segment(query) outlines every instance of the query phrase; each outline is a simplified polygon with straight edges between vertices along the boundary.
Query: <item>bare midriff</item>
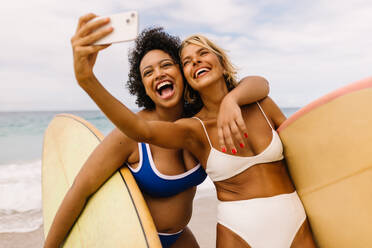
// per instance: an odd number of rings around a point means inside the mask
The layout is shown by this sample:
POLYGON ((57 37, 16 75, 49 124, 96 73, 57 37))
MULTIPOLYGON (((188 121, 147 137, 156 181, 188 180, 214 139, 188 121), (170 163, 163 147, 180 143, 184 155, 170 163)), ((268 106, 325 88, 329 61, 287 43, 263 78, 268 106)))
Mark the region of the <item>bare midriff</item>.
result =
POLYGON ((229 201, 246 200, 256 198, 270 197, 281 194, 292 193, 295 189, 287 171, 286 165, 284 160, 276 162, 259 164, 253 166, 239 174, 231 178, 221 181, 214 182, 217 192, 217 196, 220 201, 229 201))
POLYGON ((154 221, 157 231, 163 233, 174 233, 179 231, 186 227, 191 218, 192 212, 192 204, 194 196, 196 191, 196 187, 192 187, 174 196, 161 198, 154 198, 147 195, 144 195, 146 201, 148 205, 149 209, 154 221))

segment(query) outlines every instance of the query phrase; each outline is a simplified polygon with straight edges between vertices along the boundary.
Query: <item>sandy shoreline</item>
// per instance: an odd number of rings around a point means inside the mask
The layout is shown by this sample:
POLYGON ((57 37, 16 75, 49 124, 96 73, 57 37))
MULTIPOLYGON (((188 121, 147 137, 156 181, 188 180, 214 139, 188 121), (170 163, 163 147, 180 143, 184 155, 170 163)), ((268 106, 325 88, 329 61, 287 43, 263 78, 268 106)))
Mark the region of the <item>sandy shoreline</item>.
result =
POLYGON ((217 211, 217 199, 214 191, 209 194, 200 198, 194 200, 193 215, 189 224, 189 226, 196 238, 201 248, 207 248, 216 247, 216 225, 217 221, 216 217, 217 211))
MULTIPOLYGON (((215 243, 216 215, 216 197, 213 191, 211 194, 205 195, 199 198, 194 200, 194 206, 193 215, 191 220, 189 226, 196 237, 201 248, 215 247, 215 243)), ((43 228, 41 227, 31 232, 19 233, 0 233, 0 248, 38 248, 42 247, 44 240, 43 228)))
POLYGON ((43 241, 44 241, 43 228, 41 227, 31 232, 17 233, 0 233, 0 247, 3 248, 38 248, 42 247, 43 241))

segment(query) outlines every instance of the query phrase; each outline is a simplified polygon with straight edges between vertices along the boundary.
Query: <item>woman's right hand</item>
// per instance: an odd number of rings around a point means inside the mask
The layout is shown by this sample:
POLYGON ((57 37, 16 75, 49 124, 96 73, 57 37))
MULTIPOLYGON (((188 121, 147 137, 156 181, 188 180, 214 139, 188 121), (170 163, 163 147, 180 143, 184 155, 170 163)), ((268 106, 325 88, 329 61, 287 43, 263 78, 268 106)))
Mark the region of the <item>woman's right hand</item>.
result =
POLYGON ((75 76, 79 84, 84 82, 94 77, 93 70, 94 64, 95 64, 98 52, 108 47, 110 45, 93 45, 94 42, 107 35, 113 31, 113 27, 107 27, 100 30, 96 30, 110 22, 109 18, 104 18, 94 21, 90 21, 98 16, 92 13, 91 13, 80 17, 77 29, 74 36, 71 39, 71 43, 73 50, 74 68, 75 76))
POLYGON ((232 152, 230 153, 236 154, 237 150, 235 144, 239 144, 240 148, 244 148, 245 144, 243 137, 248 138, 247 129, 244 120, 242 116, 241 108, 231 94, 225 96, 220 105, 219 111, 217 119, 217 125, 219 140, 220 147, 222 152, 227 152, 226 148, 232 152))

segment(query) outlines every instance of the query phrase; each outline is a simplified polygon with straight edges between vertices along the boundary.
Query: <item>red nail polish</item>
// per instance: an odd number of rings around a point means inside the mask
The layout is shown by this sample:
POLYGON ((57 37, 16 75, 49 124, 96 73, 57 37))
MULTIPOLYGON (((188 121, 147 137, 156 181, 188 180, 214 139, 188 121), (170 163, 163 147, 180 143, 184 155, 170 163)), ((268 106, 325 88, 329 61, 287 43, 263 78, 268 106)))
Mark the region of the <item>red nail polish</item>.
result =
POLYGON ((243 148, 244 148, 244 144, 242 143, 240 143, 240 147, 243 148))
POLYGON ((248 134, 246 133, 244 133, 245 138, 248 138, 248 134))
POLYGON ((237 151, 234 147, 232 150, 233 155, 234 154, 238 153, 237 152, 237 151))
POLYGON ((226 148, 223 147, 222 150, 222 152, 226 153, 226 148))

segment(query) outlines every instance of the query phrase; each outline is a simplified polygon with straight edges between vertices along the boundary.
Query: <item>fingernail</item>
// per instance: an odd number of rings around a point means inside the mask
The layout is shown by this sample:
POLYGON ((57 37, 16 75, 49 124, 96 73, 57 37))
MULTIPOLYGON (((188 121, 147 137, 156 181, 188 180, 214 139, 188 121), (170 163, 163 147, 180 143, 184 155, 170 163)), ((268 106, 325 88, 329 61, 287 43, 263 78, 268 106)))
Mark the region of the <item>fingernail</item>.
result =
POLYGON ((233 155, 234 154, 238 153, 237 152, 237 151, 234 147, 232 150, 233 155))
POLYGON ((221 150, 222 150, 222 152, 226 153, 226 148, 223 147, 221 150))
POLYGON ((244 148, 244 144, 242 143, 240 143, 240 147, 243 148, 244 148))
POLYGON ((245 138, 248 138, 248 134, 246 133, 244 133, 245 138))

